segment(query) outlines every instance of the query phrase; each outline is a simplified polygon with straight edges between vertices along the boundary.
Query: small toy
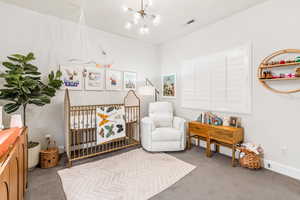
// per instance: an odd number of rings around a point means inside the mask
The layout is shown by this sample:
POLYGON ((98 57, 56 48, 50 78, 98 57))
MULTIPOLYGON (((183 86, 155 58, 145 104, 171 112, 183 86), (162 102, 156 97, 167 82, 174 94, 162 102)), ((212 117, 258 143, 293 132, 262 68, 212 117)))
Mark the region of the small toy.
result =
POLYGON ((271 78, 271 74, 270 73, 272 72, 268 71, 264 71, 262 77, 260 78, 264 79, 268 79, 271 78))
POLYGON ((213 120, 213 124, 217 126, 221 126, 223 124, 223 120, 219 117, 215 117, 213 120))
POLYGON ((267 64, 270 65, 274 65, 275 63, 275 61, 271 61, 267 64))
POLYGON ((300 66, 298 69, 297 67, 295 71, 296 71, 295 77, 300 77, 300 66))
POLYGON ((272 77, 272 72, 270 71, 265 71, 264 74, 264 78, 269 79, 273 78, 272 77))
POLYGON ((294 76, 290 73, 289 73, 285 75, 285 77, 290 78, 292 78, 294 76))
POLYGON ((282 60, 278 63, 281 64, 286 64, 286 61, 284 60, 282 60))

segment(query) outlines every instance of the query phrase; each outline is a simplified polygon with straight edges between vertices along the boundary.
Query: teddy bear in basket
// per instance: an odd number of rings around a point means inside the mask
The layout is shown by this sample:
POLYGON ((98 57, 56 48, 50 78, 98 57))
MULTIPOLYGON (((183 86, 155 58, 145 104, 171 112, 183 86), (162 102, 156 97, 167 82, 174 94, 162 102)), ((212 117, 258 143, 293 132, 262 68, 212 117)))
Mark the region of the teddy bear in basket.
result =
POLYGON ((55 140, 51 140, 51 136, 49 135, 47 135, 45 136, 47 144, 47 148, 43 150, 40 151, 40 164, 41 168, 48 168, 55 167, 57 164, 58 166, 59 158, 59 150, 56 144, 55 140))
POLYGON ((262 160, 263 150, 261 146, 250 143, 244 143, 244 144, 237 148, 239 152, 239 161, 241 166, 246 168, 255 169, 260 169, 262 166, 262 160))

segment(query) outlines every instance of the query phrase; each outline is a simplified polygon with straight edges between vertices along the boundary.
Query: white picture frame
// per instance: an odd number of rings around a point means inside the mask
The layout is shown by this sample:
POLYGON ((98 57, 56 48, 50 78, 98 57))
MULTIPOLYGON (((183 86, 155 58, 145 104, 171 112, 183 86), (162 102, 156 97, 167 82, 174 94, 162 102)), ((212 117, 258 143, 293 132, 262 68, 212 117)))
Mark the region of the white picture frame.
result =
POLYGON ((106 89, 105 85, 106 81, 106 72, 104 68, 89 67, 85 67, 85 71, 86 75, 85 80, 85 90, 92 91, 101 91, 106 89))
POLYGON ((124 90, 129 91, 129 90, 133 90, 135 91, 137 87, 137 73, 135 72, 126 71, 124 72, 123 73, 123 80, 124 90))
POLYGON ((82 90, 83 88, 84 81, 83 78, 83 66, 77 65, 63 65, 59 67, 62 74, 61 79, 63 81, 63 85, 62 89, 77 90, 82 90))
POLYGON ((119 91, 123 89, 123 72, 119 70, 111 69, 107 69, 106 72, 106 89, 115 91, 113 90, 119 91))
POLYGON ((176 98, 176 92, 177 94, 176 88, 177 90, 176 78, 176 74, 174 73, 170 73, 172 74, 165 74, 161 76, 161 78, 162 86, 161 84, 162 90, 162 97, 165 98, 176 98))

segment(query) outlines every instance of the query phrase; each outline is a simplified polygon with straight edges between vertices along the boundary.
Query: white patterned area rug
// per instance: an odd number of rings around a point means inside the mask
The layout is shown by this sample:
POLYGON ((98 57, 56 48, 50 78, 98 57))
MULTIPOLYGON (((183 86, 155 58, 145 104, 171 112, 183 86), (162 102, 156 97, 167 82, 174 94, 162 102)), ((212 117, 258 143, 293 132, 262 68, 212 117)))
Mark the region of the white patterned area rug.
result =
POLYGON ((60 175, 67 200, 144 200, 148 199, 169 187, 189 173, 196 167, 194 166, 164 153, 150 153, 146 152, 142 149, 137 149, 101 160, 61 170, 57 173, 60 175))

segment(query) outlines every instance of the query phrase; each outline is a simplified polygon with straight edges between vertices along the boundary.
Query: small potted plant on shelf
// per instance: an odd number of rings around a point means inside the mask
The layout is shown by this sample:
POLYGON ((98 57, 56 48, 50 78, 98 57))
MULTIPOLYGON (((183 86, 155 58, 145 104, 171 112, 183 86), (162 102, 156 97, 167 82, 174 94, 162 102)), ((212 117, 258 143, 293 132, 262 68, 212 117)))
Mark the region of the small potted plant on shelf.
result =
MULTIPOLYGON (((1 63, 7 69, 2 73, 0 74, 0 78, 3 78, 5 81, 3 89, 0 89, 0 99, 9 101, 4 106, 5 112, 9 114, 19 110, 20 107, 22 107, 24 126, 26 126, 26 109, 27 105, 32 104, 39 106, 43 106, 51 102, 51 98, 55 96, 57 90, 61 87, 63 83, 60 79, 62 74, 59 70, 55 72, 51 71, 51 72, 48 76, 48 80, 44 83, 41 79, 41 73, 39 72, 37 67, 30 63, 31 61, 35 60, 34 53, 30 53, 26 55, 15 54, 7 57, 8 61, 1 63)), ((31 141, 28 144, 28 162, 29 168, 34 168, 38 163, 39 159, 40 143, 31 141)))

